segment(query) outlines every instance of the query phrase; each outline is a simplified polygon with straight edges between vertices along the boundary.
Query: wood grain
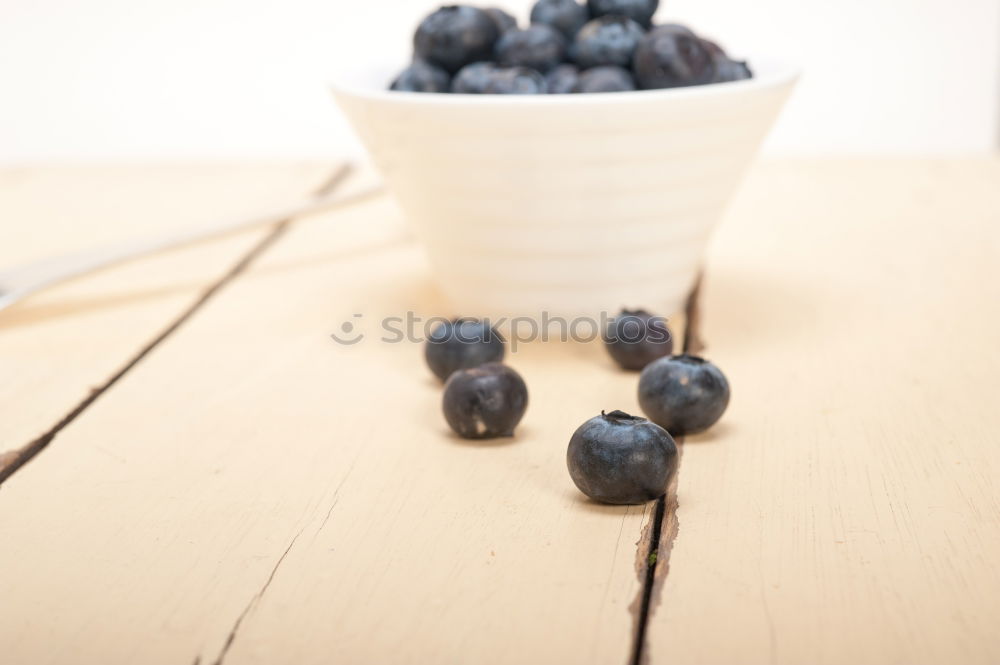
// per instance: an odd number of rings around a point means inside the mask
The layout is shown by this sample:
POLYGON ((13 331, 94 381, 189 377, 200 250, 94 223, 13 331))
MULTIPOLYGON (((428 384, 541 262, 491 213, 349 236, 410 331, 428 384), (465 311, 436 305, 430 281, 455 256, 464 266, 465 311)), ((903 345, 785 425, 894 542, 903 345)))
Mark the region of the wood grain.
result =
POLYGON ((1000 663, 1000 571, 1000 494, 997 490, 1000 372, 997 332, 1000 321, 1000 160, 938 161, 874 160, 774 165, 752 177, 713 245, 703 301, 706 353, 728 372, 734 391, 730 411, 718 429, 687 441, 680 476, 677 538, 649 630, 650 663, 1000 663))
MULTIPOLYGON (((565 445, 575 426, 601 409, 636 410, 635 377, 614 371, 598 344, 548 342, 522 345, 509 361, 527 378, 532 404, 517 438, 492 444, 470 444, 450 437, 439 414, 440 389, 424 368, 418 343, 381 343, 379 321, 388 314, 452 315, 437 298, 418 248, 401 242, 398 211, 376 200, 294 227, 254 265, 65 430, 52 448, 0 488, 0 642, 10 663, 195 663, 624 663, 630 657, 653 507, 603 507, 582 500, 565 473, 565 445), (332 342, 346 321, 367 336, 353 347, 332 342)), ((1000 552, 997 470, 997 275, 1000 161, 837 160, 780 162, 762 166, 748 183, 713 244, 700 322, 707 353, 727 371, 735 389, 731 412, 713 433, 686 441, 675 510, 669 511, 657 569, 646 653, 648 663, 880 662, 996 662, 1000 583, 992 563, 1000 552)))
POLYGON ((294 229, 257 264, 81 417, 45 455, 3 487, 0 527, 11 536, 0 546, 1 594, 11 602, 0 605, 0 629, 7 652, 21 662, 42 662, 70 654, 86 662, 260 662, 624 662, 635 626, 631 607, 641 590, 636 550, 648 507, 608 507, 591 504, 575 491, 565 469, 565 445, 576 426, 602 409, 635 408, 634 376, 616 372, 598 344, 555 343, 526 345, 510 359, 530 385, 532 405, 516 439, 485 444, 464 443, 449 434, 439 412, 440 388, 423 365, 421 345, 379 343, 377 322, 387 314, 451 315, 434 296, 419 249, 398 243, 398 212, 381 201, 294 229), (357 313, 370 338, 354 346, 338 346, 328 336, 357 313))
MULTIPOLYGON (((16 451, 38 439, 86 399, 177 318, 264 237, 267 231, 257 231, 129 263, 52 288, 0 314, 0 343, 4 380, 0 380, 0 397, 6 416, 0 420, 0 466, 16 457, 16 451)), ((230 165, 200 166, 23 168, 0 171, 0 215, 5 220, 0 239, 0 264, 13 265, 53 255, 90 248, 126 238, 147 236, 238 217, 302 199, 333 169, 330 165, 312 164, 249 167, 230 165)))

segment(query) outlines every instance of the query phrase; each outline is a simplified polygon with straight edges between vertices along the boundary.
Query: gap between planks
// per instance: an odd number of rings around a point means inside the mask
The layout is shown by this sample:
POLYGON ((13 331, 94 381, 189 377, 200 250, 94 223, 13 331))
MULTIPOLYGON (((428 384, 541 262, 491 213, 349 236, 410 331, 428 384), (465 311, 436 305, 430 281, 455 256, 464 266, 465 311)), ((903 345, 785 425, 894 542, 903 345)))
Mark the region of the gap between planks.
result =
MULTIPOLYGON (((73 422, 144 359, 178 330, 222 290, 241 275, 269 248, 284 234, 293 219, 286 219, 275 223, 271 230, 218 279, 207 288, 196 300, 149 342, 142 347, 105 381, 91 390, 89 394, 43 434, 20 447, 0 454, 0 486, 48 447, 58 434, 73 422)), ((330 194, 350 176, 354 169, 349 164, 345 163, 336 167, 332 173, 311 195, 316 199, 330 194)))
MULTIPOLYGON (((679 530, 677 493, 683 452, 683 437, 677 437, 678 451, 677 469, 665 495, 656 500, 653 519, 646 527, 638 545, 645 570, 640 572, 642 583, 635 607, 636 625, 628 663, 632 665, 644 665, 648 661, 646 648, 647 628, 653 610, 659 605, 663 584, 669 572, 669 558, 679 530)), ((700 298, 704 274, 699 275, 685 305, 685 321, 682 350, 686 355, 700 352, 705 347, 700 328, 700 298)))

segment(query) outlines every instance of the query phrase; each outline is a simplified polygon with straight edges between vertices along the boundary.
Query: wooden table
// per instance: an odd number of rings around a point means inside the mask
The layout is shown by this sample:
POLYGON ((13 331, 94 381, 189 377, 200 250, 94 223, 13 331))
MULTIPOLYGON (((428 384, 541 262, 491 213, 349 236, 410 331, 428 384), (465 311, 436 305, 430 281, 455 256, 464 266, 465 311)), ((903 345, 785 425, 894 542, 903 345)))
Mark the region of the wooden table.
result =
MULTIPOLYGON (((510 441, 472 445, 449 436, 439 413, 439 389, 423 366, 419 345, 378 342, 380 317, 412 311, 424 317, 449 313, 432 288, 420 250, 402 234, 399 213, 384 197, 311 219, 130 263, 45 292, 0 315, 0 478, 0 662, 11 665, 41 664, 624 663, 633 661, 640 626, 648 663, 1000 663, 1000 180, 1000 160, 869 159, 764 162, 753 171, 712 244, 701 306, 700 336, 735 388, 731 408, 717 429, 684 442, 678 488, 662 506, 604 507, 582 499, 565 471, 565 447, 573 428, 602 409, 636 410, 635 376, 615 371, 598 344, 532 343, 510 358, 528 381, 532 402, 518 437, 510 441), (330 340, 346 320, 368 337, 351 347, 330 340)), ((266 208, 304 196, 330 173, 333 164, 6 169, 0 176, 0 265, 266 208)))

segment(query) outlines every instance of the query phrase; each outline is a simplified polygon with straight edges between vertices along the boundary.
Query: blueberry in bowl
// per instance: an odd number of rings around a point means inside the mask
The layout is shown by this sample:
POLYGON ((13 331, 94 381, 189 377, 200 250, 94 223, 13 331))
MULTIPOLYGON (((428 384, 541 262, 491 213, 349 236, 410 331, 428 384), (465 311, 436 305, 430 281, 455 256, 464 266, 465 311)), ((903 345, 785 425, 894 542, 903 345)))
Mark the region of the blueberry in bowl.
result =
POLYGON ((548 73, 545 78, 547 94, 567 94, 575 92, 580 74, 579 68, 572 64, 563 64, 558 66, 548 73))
POLYGON ((566 39, 572 41, 581 28, 589 21, 590 17, 587 7, 574 0, 538 0, 531 10, 530 19, 533 24, 544 24, 549 25, 560 31, 566 39))
POLYGON ((500 32, 494 19, 486 12, 475 7, 464 5, 453 5, 440 8, 422 21, 415 32, 413 44, 415 55, 452 73, 473 62, 491 60, 500 32))
POLYGON ((486 321, 470 318, 459 318, 439 325, 432 330, 425 344, 425 361, 433 373, 442 381, 447 380, 451 374, 458 370, 471 368, 486 363, 503 361, 506 351, 506 342, 499 332, 486 321))
POLYGON ((567 451, 567 466, 573 482, 585 495, 599 502, 614 504, 641 504, 663 496, 677 468, 678 452, 675 441, 667 431, 646 419, 616 410, 593 418, 581 425, 572 436, 567 451))
POLYGON ((626 16, 647 28, 651 25, 653 16, 658 8, 659 0, 588 0, 588 7, 592 16, 597 17, 608 15, 619 15, 626 16))
POLYGON ((486 439, 513 436, 515 429, 523 417, 528 405, 528 392, 525 382, 517 372, 503 364, 494 362, 454 372, 446 383, 443 396, 442 408, 446 421, 455 433, 465 439, 486 439))
POLYGON ((413 37, 414 62, 393 78, 389 89, 398 92, 423 92, 495 95, 581 94, 674 88, 744 80, 754 76, 746 62, 731 58, 719 45, 698 35, 688 27, 674 23, 652 26, 652 18, 659 0, 591 0, 585 5, 577 0, 539 0, 532 6, 530 26, 520 29, 515 17, 497 6, 482 9, 469 5, 447 5, 433 12, 420 23, 413 37), (541 85, 535 73, 545 79, 541 85))
POLYGON ((641 38, 634 55, 634 73, 639 86, 644 89, 658 89, 710 84, 716 79, 719 59, 705 42, 682 26, 667 25, 655 28, 641 38))
POLYGON ((567 47, 566 38, 552 26, 540 24, 523 29, 510 30, 501 37, 496 46, 496 61, 503 67, 526 67, 545 74, 565 62, 567 47))
POLYGON ((517 21, 512 15, 500 8, 491 7, 484 10, 496 24, 498 30, 501 35, 509 30, 517 29, 517 21))
POLYGON ((586 70, 578 75, 576 82, 572 90, 575 93, 605 93, 631 91, 636 90, 636 84, 630 72, 626 69, 616 66, 598 66, 586 70))
POLYGON ((631 67, 634 55, 645 34, 640 24, 625 16, 615 15, 602 16, 587 23, 576 36, 571 52, 575 63, 582 68, 605 66, 631 67))
POLYGON ((534 69, 523 67, 510 67, 508 68, 497 68, 491 75, 490 80, 484 90, 484 94, 505 95, 541 95, 546 93, 546 85, 544 77, 534 69))
POLYGON ((451 79, 451 92, 458 94, 485 94, 498 67, 493 62, 475 62, 464 67, 451 79))
POLYGON ((699 433, 711 427, 721 418, 730 401, 730 388, 728 380, 718 367, 702 358, 691 355, 680 355, 660 359, 648 365, 641 373, 638 392, 640 407, 650 419, 676 436, 699 433))
POLYGON ((451 79, 448 72, 423 60, 415 60, 411 65, 401 72, 397 78, 391 83, 390 89, 396 91, 438 93, 448 92, 451 87, 451 79))

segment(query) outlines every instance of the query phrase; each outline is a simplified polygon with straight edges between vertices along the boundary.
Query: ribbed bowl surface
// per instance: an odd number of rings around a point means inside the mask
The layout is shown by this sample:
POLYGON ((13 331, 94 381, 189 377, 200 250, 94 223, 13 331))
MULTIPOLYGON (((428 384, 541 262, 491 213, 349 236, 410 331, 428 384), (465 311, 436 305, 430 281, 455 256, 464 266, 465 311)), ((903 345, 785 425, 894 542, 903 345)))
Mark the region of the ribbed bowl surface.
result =
POLYGON ((399 93, 382 90, 389 76, 378 72, 334 85, 337 100, 355 127, 426 248, 438 282, 458 312, 481 315, 536 315, 543 311, 561 315, 592 315, 626 306, 642 306, 666 313, 679 310, 697 274, 710 234, 795 82, 796 73, 791 67, 751 62, 758 74, 754 80, 682 89, 613 94, 515 97, 399 93))

